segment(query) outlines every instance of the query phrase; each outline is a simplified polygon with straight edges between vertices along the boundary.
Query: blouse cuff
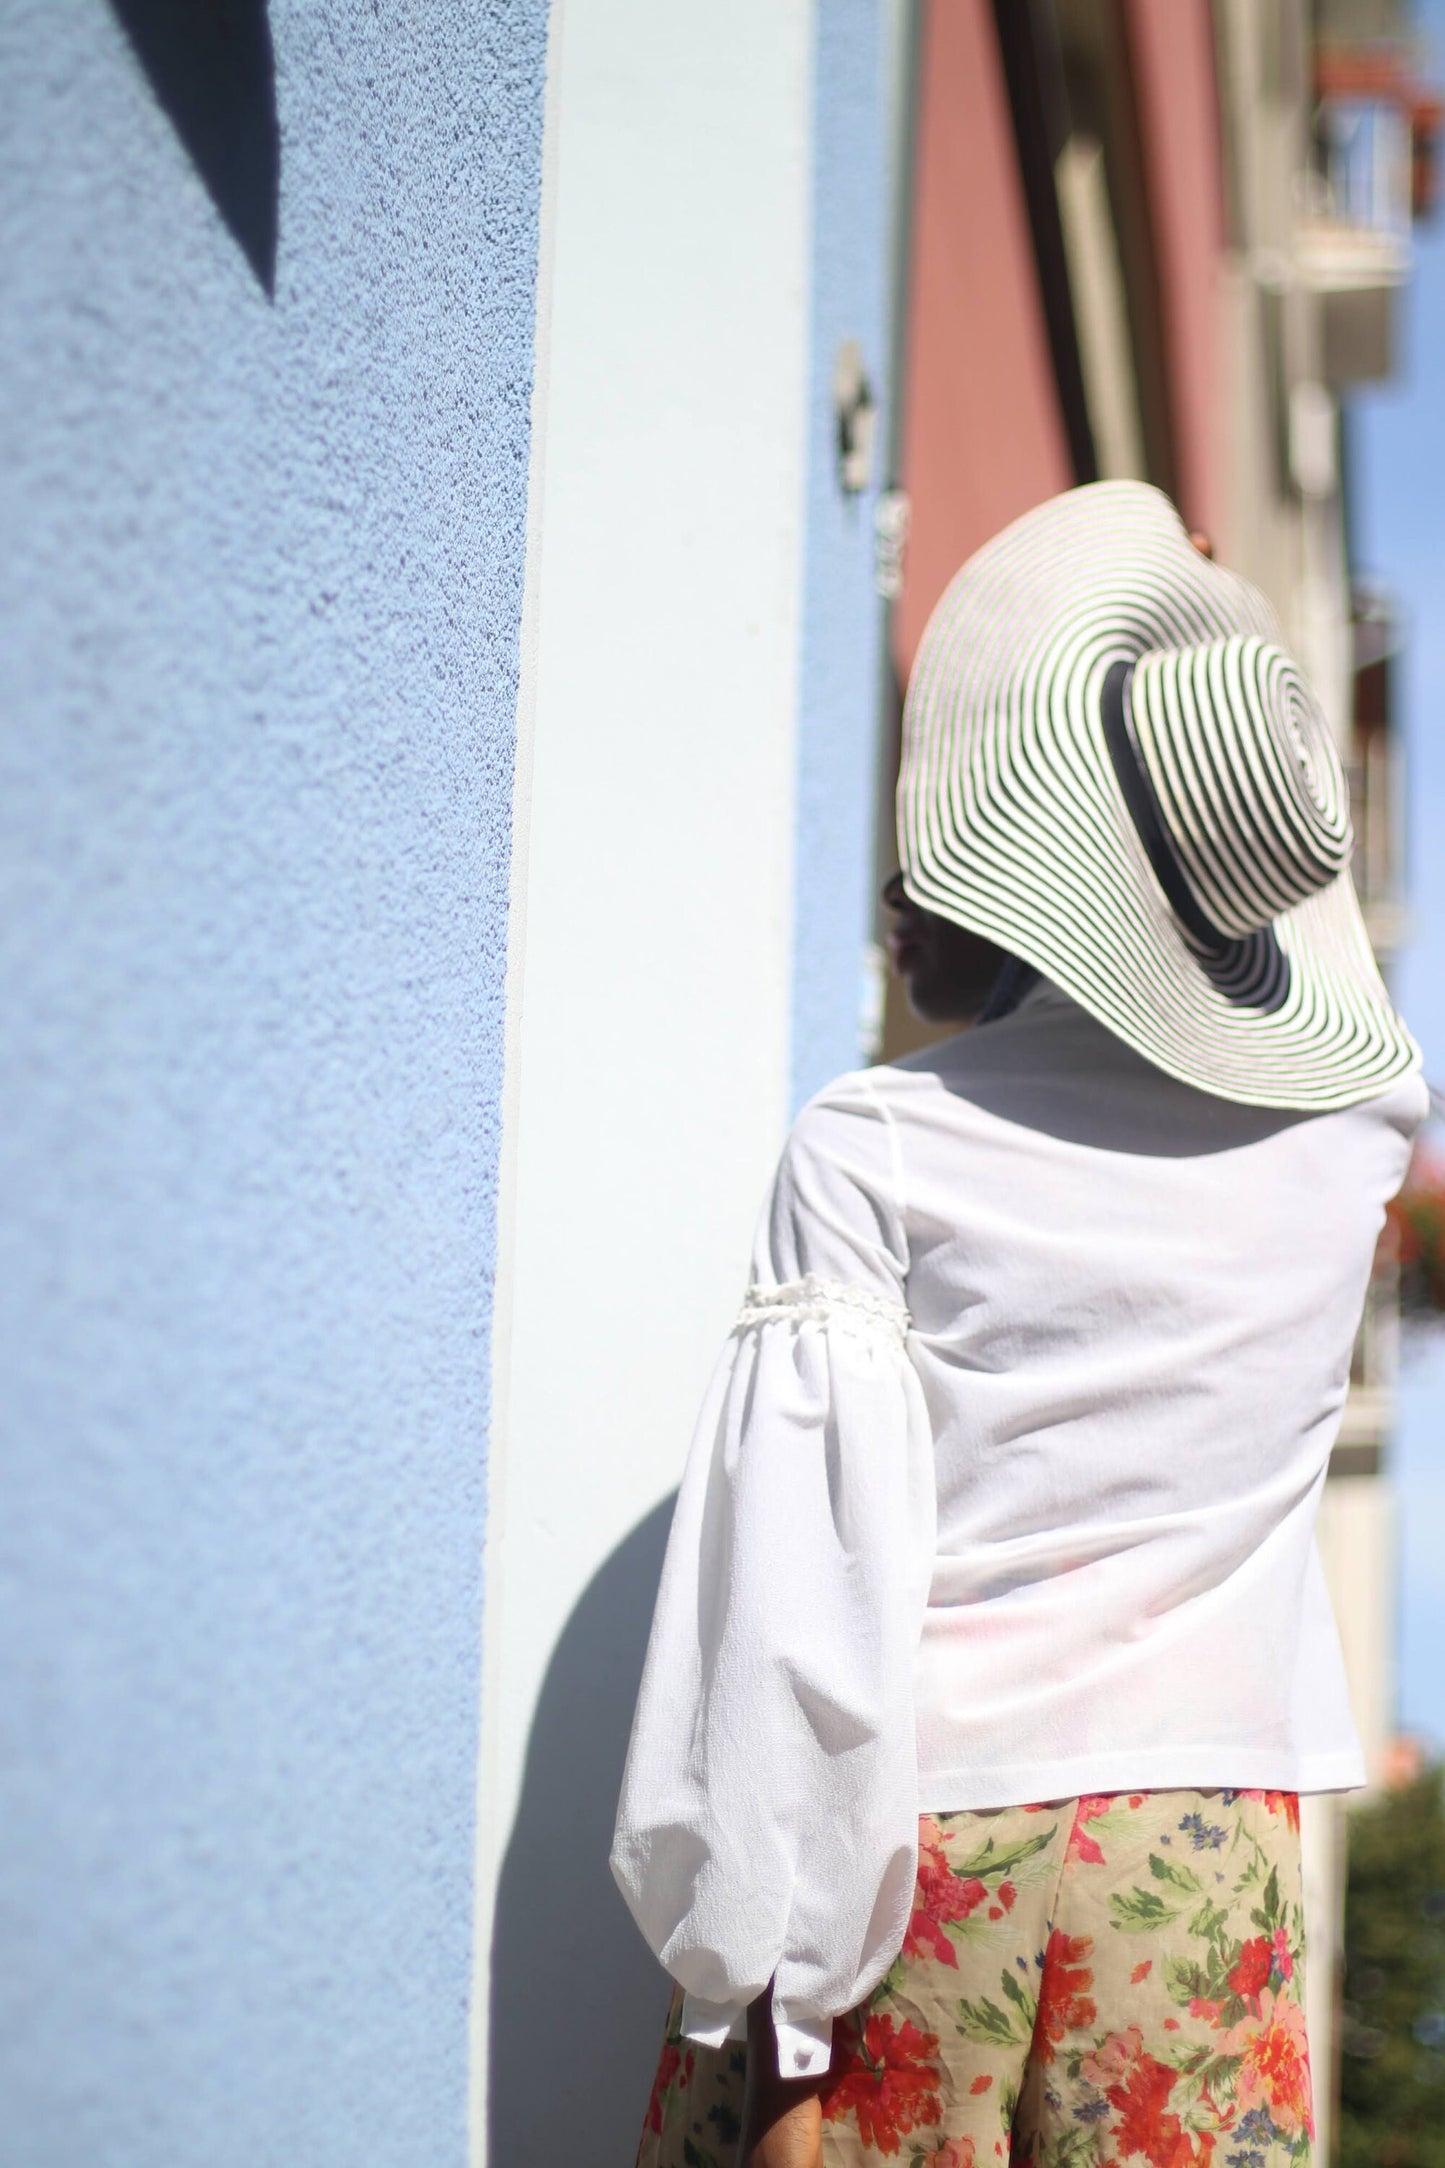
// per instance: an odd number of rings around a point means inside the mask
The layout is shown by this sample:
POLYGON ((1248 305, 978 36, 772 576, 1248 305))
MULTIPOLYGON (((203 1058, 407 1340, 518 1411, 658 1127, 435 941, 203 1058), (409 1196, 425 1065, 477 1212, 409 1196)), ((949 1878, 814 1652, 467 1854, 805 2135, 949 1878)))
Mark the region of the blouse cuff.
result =
POLYGON ((680 2028, 683 2036, 697 2044, 716 2049, 730 2041, 737 2042, 746 2040, 746 2005, 740 2008, 731 2004, 716 2004, 685 1992, 683 2002, 680 2028))
POLYGON ((775 2020, 779 2075, 784 2078, 816 2078, 825 2074, 831 2062, 833 2027, 832 2020, 824 2018, 783 2022, 775 2020))
MULTIPOLYGON (((831 2061, 833 2025, 831 2018, 775 2021, 779 2075, 784 2078, 815 2078, 825 2074, 831 2061)), ((729 2042, 744 2042, 747 2036, 747 2009, 728 2004, 714 2004, 685 1992, 680 2029, 684 2038, 717 2050, 729 2042)))

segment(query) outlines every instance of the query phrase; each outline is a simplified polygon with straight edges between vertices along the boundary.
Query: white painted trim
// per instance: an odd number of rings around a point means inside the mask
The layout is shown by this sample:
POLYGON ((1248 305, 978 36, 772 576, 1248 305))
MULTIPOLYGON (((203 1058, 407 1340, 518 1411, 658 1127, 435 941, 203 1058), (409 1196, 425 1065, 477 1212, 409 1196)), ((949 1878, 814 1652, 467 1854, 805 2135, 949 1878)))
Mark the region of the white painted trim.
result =
POLYGON ((792 1001, 792 871, 807 492, 814 0, 744 0, 724 17, 655 0, 570 0, 549 36, 527 560, 519 698, 496 1285, 470 2046, 469 2159, 482 2168, 489 2150, 489 1978, 497 1896, 545 1674, 593 1577, 675 1482, 708 1366, 738 1304, 753 1217, 786 1121, 792 1001), (632 1289, 652 1283, 645 1336, 632 1289))

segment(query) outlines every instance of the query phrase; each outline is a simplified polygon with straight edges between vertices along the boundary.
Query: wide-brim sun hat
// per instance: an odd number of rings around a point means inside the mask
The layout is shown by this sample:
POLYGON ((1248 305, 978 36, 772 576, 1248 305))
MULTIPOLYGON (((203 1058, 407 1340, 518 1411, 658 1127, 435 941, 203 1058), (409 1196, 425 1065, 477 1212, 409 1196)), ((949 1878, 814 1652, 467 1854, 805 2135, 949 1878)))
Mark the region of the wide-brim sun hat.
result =
POLYGON ((1195 550, 1170 500, 1146 484, 1109 481, 1073 490, 1025 514, 968 561, 942 596, 920 643, 906 699, 897 819, 905 887, 912 900, 1020 956, 1164 1072, 1225 1099, 1279 1109, 1326 1110, 1366 1100, 1421 1065, 1419 1051, 1393 1006, 1373 955, 1348 869, 1351 843, 1347 785, 1328 725, 1262 594, 1195 550))

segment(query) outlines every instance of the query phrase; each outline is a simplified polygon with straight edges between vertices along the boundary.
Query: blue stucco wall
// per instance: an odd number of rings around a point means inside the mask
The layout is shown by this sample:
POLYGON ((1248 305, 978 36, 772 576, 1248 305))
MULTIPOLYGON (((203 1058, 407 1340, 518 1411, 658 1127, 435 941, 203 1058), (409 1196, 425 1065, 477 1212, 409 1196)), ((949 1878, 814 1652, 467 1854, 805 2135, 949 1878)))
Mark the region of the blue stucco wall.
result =
POLYGON ((827 0, 815 12, 812 283, 806 531, 798 734, 791 1077, 793 1106, 860 1059, 864 950, 872 928, 884 616, 875 584, 874 513, 880 483, 887 407, 889 241, 888 130, 889 71, 884 16, 877 0, 827 0), (847 337, 859 341, 879 415, 874 479, 867 491, 851 496, 840 487, 832 382, 837 348, 847 337))
POLYGON ((0 1351, 7 1448, 0 1581, 6 1736, 0 1781, 0 2081, 6 2161, 208 2168, 461 2162, 464 2152, 484 1460, 513 716, 523 561, 545 0, 408 8, 362 0, 271 0, 280 165, 274 300, 208 190, 106 0, 14 0, 0 15, 0 599, 4 1028, 0 1035, 0 1351))

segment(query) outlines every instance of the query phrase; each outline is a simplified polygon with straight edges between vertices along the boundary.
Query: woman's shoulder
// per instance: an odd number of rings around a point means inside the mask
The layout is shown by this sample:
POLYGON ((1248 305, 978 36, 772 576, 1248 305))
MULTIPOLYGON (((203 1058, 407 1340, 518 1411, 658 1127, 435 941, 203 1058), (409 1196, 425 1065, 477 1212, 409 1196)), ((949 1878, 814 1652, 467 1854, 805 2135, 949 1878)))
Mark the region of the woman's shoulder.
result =
POLYGON ((874 1131, 886 1133, 895 1118, 905 1107, 940 1089, 940 1067, 910 1058, 864 1066, 838 1075, 815 1092, 799 1110, 792 1124, 791 1137, 806 1139, 833 1134, 874 1131))
POLYGON ((815 1195, 863 1192, 876 1199, 897 1201, 903 1189, 903 1155, 900 1140, 902 1106, 910 1094, 928 1088, 928 1078, 912 1076, 894 1064, 878 1064, 842 1073, 817 1090, 800 1108, 791 1125, 779 1163, 783 1187, 797 1186, 815 1195))
POLYGON ((1413 1141, 1416 1133, 1431 1114, 1432 1100, 1429 1084, 1418 1067, 1396 1080, 1388 1090, 1365 1104, 1378 1120, 1408 1141, 1413 1141))

